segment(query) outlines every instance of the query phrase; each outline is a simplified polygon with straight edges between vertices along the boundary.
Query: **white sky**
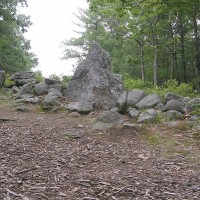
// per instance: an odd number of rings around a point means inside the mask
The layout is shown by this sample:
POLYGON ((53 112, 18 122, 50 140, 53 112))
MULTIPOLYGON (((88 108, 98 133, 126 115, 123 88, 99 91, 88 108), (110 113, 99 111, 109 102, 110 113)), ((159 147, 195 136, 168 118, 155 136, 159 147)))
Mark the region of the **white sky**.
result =
POLYGON ((77 20, 73 13, 77 13, 79 8, 87 8, 87 4, 86 0, 27 0, 28 8, 22 8, 22 12, 26 14, 31 16, 31 20, 33 24, 25 35, 26 38, 31 40, 32 52, 35 53, 39 60, 38 70, 42 71, 44 76, 48 76, 52 74, 60 74, 71 75, 72 73, 74 61, 68 61, 59 59, 63 57, 61 46, 61 42, 74 36, 73 30, 77 30, 77 26, 72 23, 77 20))

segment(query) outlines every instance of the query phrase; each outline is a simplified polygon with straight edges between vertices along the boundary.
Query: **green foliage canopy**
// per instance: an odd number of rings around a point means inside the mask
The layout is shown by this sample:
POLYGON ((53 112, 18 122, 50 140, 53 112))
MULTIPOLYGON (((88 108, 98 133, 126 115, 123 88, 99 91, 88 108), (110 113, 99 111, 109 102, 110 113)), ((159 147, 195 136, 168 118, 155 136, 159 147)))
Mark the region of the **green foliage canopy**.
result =
POLYGON ((31 24, 30 17, 28 16, 18 14, 18 10, 19 6, 27 6, 26 0, 4 0, 0 2, 0 68, 4 70, 8 73, 12 73, 18 71, 29 70, 37 65, 38 61, 34 54, 29 51, 31 48, 30 41, 26 40, 23 34, 28 29, 31 24))

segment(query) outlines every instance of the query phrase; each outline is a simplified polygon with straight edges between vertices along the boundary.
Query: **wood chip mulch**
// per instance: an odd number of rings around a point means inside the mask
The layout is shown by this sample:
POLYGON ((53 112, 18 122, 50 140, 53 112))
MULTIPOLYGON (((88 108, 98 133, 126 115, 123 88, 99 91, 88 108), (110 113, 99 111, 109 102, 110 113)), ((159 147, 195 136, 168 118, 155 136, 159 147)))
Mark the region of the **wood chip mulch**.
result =
POLYGON ((149 145, 143 141, 139 135, 134 130, 124 129, 115 129, 105 132, 95 132, 91 130, 91 120, 85 120, 86 116, 78 118, 70 118, 63 114, 58 114, 22 113, 1 109, 0 112, 0 117, 8 120, 0 120, 0 199, 5 200, 93 200, 137 200, 148 199, 189 200, 200 199, 200 174, 196 164, 188 161, 184 156, 178 155, 171 158, 163 157, 160 153, 160 149, 149 145), (84 137, 77 139, 71 139, 62 134, 64 131, 71 128, 76 128, 79 123, 83 123, 83 129, 88 133, 84 137))

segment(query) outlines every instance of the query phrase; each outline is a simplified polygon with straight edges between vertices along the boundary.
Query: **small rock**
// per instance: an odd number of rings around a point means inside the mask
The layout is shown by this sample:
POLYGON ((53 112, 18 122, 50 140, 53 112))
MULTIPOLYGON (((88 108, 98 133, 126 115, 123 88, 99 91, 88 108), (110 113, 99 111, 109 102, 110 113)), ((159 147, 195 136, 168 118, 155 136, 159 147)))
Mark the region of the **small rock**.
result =
POLYGON ((93 130, 97 130, 104 131, 109 129, 115 126, 114 125, 113 123, 108 123, 98 122, 94 124, 92 128, 93 130))
POLYGON ((70 112, 68 116, 71 117, 80 117, 82 115, 80 113, 76 112, 71 112, 71 114, 70 112))
POLYGON ((172 121, 168 122, 166 122, 163 124, 171 128, 175 128, 178 127, 181 121, 172 121))
POLYGON ((135 124, 129 123, 125 123, 124 122, 123 127, 127 128, 125 127, 130 128, 132 128, 136 130, 137 131, 138 131, 142 128, 142 124, 135 124))
POLYGON ((29 111, 27 107, 23 105, 18 105, 20 106, 16 106, 15 111, 18 111, 25 112, 29 111))
POLYGON ((115 107, 111 109, 109 110, 113 112, 118 112, 119 110, 119 108, 117 107, 115 107))
POLYGON ((79 128, 83 128, 84 127, 83 124, 77 124, 78 129, 79 128))
POLYGON ((64 130, 64 135, 65 135, 71 138, 76 139, 81 138, 86 135, 86 134, 85 130, 79 129, 69 129, 65 131, 64 130))

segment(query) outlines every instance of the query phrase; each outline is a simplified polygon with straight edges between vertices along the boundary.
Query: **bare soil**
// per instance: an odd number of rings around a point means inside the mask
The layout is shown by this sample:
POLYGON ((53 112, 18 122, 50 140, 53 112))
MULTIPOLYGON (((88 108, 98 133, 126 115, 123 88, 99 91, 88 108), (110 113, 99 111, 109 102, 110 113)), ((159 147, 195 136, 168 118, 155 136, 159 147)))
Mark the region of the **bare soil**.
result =
POLYGON ((117 128, 102 132, 92 130, 92 126, 94 117, 86 115, 76 118, 68 117, 66 112, 54 113, 43 113, 39 112, 36 106, 29 106, 30 112, 14 112, 12 107, 5 99, 1 99, 0 104, 0 143, 0 199, 8 200, 12 199, 17 200, 105 200, 137 200, 150 199, 187 200, 200 199, 200 149, 199 140, 193 137, 196 132, 192 130, 170 129, 162 125, 150 125, 139 132, 129 128, 117 128), (76 124, 82 124, 84 129, 87 133, 84 137, 77 139, 73 139, 65 136, 64 131, 70 129, 75 128, 79 129, 76 124))

